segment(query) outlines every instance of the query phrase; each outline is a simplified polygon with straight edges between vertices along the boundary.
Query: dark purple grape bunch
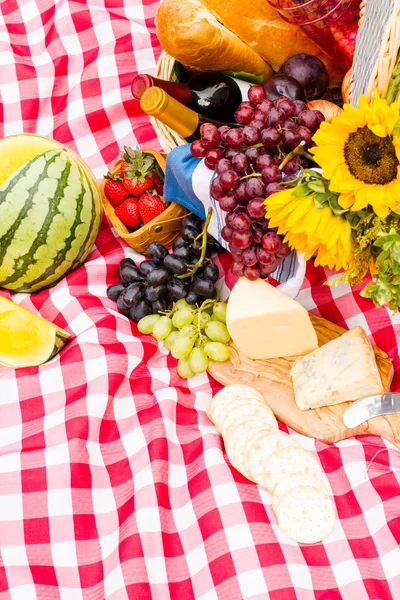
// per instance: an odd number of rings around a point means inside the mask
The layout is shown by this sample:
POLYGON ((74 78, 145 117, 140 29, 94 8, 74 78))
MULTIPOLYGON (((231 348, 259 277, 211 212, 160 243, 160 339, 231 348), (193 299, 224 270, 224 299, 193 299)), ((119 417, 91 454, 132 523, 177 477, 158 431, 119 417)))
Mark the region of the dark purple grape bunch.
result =
POLYGON ((219 277, 219 271, 217 266, 211 262, 211 257, 224 251, 223 247, 213 238, 207 234, 206 243, 205 260, 193 275, 189 275, 198 263, 202 253, 202 242, 201 238, 203 227, 202 220, 193 215, 189 215, 183 219, 180 235, 173 243, 173 248, 171 253, 160 242, 151 242, 147 249, 149 259, 137 264, 130 258, 124 258, 119 265, 120 281, 108 287, 107 296, 116 303, 121 313, 137 322, 143 317, 151 314, 162 313, 172 308, 173 303, 184 297, 188 303, 195 305, 208 298, 215 299, 217 294, 215 285, 219 277))
MULTIPOLYGON (((305 101, 288 97, 293 89, 288 90, 288 95, 271 96, 262 86, 254 85, 249 88, 247 101, 241 103, 235 113, 235 120, 241 126, 232 128, 226 124, 218 128, 214 124, 206 123, 201 126, 200 139, 192 142, 191 151, 194 156, 204 158, 206 166, 217 173, 210 185, 211 196, 218 202, 221 209, 226 212, 226 223, 222 230, 222 237, 228 243, 233 259, 231 270, 235 276, 245 276, 249 279, 266 278, 277 269, 283 259, 292 252, 275 230, 271 229, 266 219, 264 201, 271 194, 284 189, 283 182, 295 179, 301 169, 314 165, 305 151, 311 145, 313 136, 324 119, 321 112, 308 109, 305 101)), ((280 94, 284 93, 284 81, 280 81, 280 94)))

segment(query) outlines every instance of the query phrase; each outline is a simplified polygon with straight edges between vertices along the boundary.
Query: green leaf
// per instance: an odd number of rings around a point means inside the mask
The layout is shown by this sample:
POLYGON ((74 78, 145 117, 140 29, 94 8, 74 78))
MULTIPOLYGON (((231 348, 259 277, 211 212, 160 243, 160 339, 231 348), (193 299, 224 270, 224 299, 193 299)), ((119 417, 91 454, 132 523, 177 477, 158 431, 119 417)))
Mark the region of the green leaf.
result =
POLYGON ((374 246, 383 248, 388 249, 392 243, 396 241, 397 235, 397 234, 391 234, 386 235, 379 236, 378 239, 374 242, 374 246))
POLYGON ((327 201, 326 194, 318 193, 314 195, 313 200, 316 207, 320 209, 324 208, 325 204, 326 206, 328 202, 327 201))
POLYGON ((398 240, 394 242, 390 250, 391 257, 395 262, 399 263, 400 261, 400 240, 398 240))
POLYGON ((375 305, 379 307, 389 303, 392 299, 392 293, 389 286, 382 282, 376 282, 373 288, 371 287, 368 291, 368 295, 364 295, 368 287, 362 291, 363 297, 367 297, 371 298, 375 305))
POLYGON ((377 264, 380 265, 387 261, 389 257, 390 254, 388 250, 384 250, 378 255, 377 260, 377 264))
POLYGON ((345 217, 349 223, 351 228, 356 230, 361 220, 359 216, 356 213, 352 212, 347 212, 345 215, 345 217))
POLYGON ((308 185, 303 184, 296 187, 292 195, 295 197, 305 197, 311 194, 313 192, 309 189, 308 185))
POLYGON ((317 193, 324 194, 326 190, 324 185, 317 181, 311 181, 307 184, 309 188, 317 193))

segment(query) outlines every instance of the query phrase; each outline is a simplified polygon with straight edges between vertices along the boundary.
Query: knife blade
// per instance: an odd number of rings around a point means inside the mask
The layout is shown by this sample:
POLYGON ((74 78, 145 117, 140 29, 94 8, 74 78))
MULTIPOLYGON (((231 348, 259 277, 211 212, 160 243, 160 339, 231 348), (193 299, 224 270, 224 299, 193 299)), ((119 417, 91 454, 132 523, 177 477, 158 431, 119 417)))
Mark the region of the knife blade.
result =
POLYGON ((343 419, 344 425, 348 428, 354 428, 360 425, 364 422, 374 417, 390 414, 400 413, 400 393, 386 393, 384 394, 378 394, 365 397, 354 402, 343 412, 343 419))

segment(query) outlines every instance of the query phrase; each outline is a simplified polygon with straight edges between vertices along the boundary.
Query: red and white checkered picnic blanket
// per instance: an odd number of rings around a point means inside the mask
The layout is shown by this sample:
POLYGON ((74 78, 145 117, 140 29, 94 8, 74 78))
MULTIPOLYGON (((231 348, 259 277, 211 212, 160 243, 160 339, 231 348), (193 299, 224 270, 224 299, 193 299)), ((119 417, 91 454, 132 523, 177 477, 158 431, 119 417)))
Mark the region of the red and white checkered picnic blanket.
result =
MULTIPOLYGON (((400 457, 390 444, 371 436, 327 445, 291 432, 303 446, 318 454, 338 511, 337 527, 325 543, 303 547, 287 539, 278 527, 268 493, 242 477, 228 464, 219 435, 204 413, 208 400, 221 387, 204 373, 186 381, 177 376, 175 360, 151 337, 139 335, 135 326, 117 312, 115 304, 106 297, 106 286, 116 281, 119 260, 135 253, 118 239, 105 218, 95 248, 84 265, 52 289, 29 296, 14 294, 14 300, 73 333, 73 340, 61 354, 43 367, 17 370, 0 367, 0 600, 194 600, 387 600, 400 598, 400 457), (379 448, 388 449, 378 455, 366 475, 368 462, 379 448)), ((159 148, 154 131, 130 95, 130 83, 135 72, 151 72, 160 52, 153 21, 159 2, 142 0, 2 0, 0 7, 0 82, 2 135, 33 131, 53 137, 78 151, 100 179, 124 144, 159 148)), ((373 341, 392 357, 396 371, 393 389, 400 389, 400 317, 375 308, 347 286, 324 287, 327 272, 309 265, 306 283, 299 299, 308 309, 346 327, 363 326, 373 341)), ((220 258, 221 275, 228 266, 229 254, 220 258)))

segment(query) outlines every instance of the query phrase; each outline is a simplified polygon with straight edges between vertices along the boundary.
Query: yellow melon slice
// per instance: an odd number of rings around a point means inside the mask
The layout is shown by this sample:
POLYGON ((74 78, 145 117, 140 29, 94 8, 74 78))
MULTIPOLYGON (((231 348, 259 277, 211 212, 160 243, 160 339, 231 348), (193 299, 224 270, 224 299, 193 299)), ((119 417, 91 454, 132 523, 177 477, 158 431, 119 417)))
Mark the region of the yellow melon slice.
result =
POLYGON ((69 333, 0 295, 0 363, 14 368, 36 366, 47 362, 64 347, 70 337, 69 333))
POLYGON ((54 140, 34 134, 21 134, 7 137, 3 139, 0 148, 0 186, 18 169, 27 163, 31 159, 41 153, 54 149, 59 149, 64 146, 54 140))

